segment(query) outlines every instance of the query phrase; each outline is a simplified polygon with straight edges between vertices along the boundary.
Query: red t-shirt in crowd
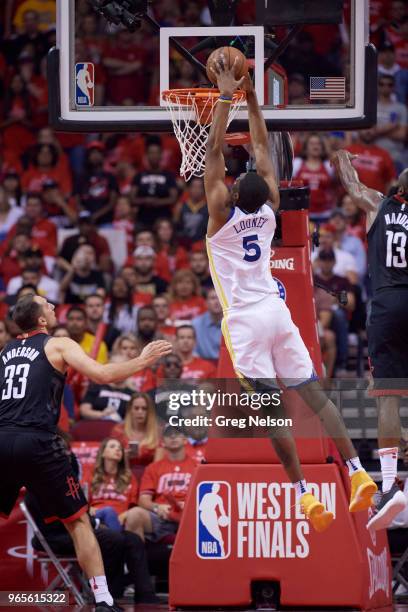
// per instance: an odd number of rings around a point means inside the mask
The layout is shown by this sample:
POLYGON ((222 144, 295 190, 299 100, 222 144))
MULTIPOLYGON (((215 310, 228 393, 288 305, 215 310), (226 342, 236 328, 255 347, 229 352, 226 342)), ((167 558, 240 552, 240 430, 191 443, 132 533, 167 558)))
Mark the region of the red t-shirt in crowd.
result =
POLYGON ((152 463, 147 466, 142 478, 140 486, 140 495, 145 494, 151 495, 154 502, 160 504, 165 504, 172 503, 172 499, 179 503, 185 501, 192 475, 196 468, 196 464, 191 457, 186 456, 184 460, 178 461, 172 461, 167 458, 152 463))
MULTIPOLYGON (((55 223, 43 218, 37 221, 33 226, 31 236, 33 240, 45 256, 55 257, 57 249, 57 229, 55 223)), ((15 235, 16 231, 16 224, 9 231, 6 238, 8 240, 12 239, 15 235)))
POLYGON ((152 301, 153 296, 149 293, 135 292, 132 297, 133 304, 140 308, 147 305, 150 305, 152 301))
POLYGON ((132 381, 132 387, 134 387, 137 392, 143 392, 147 393, 156 387, 156 378, 154 373, 151 368, 145 368, 135 373, 128 379, 132 381))
POLYGON ((192 379, 205 380, 217 377, 216 376, 216 368, 212 362, 198 357, 193 357, 191 361, 187 364, 183 364, 183 369, 181 377, 183 379, 192 379))
POLYGON ((386 36, 389 42, 391 42, 394 46, 394 47, 403 41, 403 36, 399 29, 392 24, 385 28, 385 30, 386 36))
POLYGON ((126 511, 131 507, 137 505, 138 493, 137 481, 132 474, 130 482, 126 489, 121 493, 117 491, 115 479, 114 477, 106 477, 104 481, 96 492, 97 493, 92 493, 91 482, 89 486, 89 505, 98 509, 110 506, 116 511, 118 515, 126 511))
MULTIPOLYGON (((138 456, 129 458, 130 465, 147 465, 153 462, 156 449, 154 448, 149 448, 143 444, 139 444, 138 456)), ((121 423, 114 426, 110 434, 110 437, 118 439, 121 443, 126 450, 129 446, 129 440, 124 430, 124 425, 125 424, 121 423)))
POLYGON ((156 274, 167 282, 170 282, 176 270, 189 268, 189 262, 186 249, 178 246, 174 254, 169 254, 168 249, 162 248, 157 254, 155 264, 156 274))
POLYGON ((11 253, 2 257, 0 265, 0 275, 3 281, 6 286, 11 279, 16 276, 20 276, 23 270, 22 262, 22 258, 13 250, 11 253))
POLYGON ((378 191, 384 194, 388 191, 388 185, 396 176, 396 172, 393 161, 389 153, 384 149, 375 145, 368 145, 357 143, 348 147, 348 151, 354 155, 358 155, 357 159, 353 160, 353 165, 357 171, 361 182, 369 187, 378 191))
POLYGON ((130 98, 136 103, 145 101, 145 92, 142 79, 138 78, 143 72, 143 66, 147 60, 147 53, 143 46, 133 45, 125 48, 114 45, 106 53, 107 58, 117 59, 131 63, 139 61, 142 65, 138 70, 130 74, 124 75, 116 75, 108 70, 107 79, 107 85, 108 97, 113 104, 122 104, 126 98, 130 98))
POLYGON ((372 31, 376 31, 389 17, 389 11, 391 4, 391 0, 370 0, 369 6, 370 20, 370 27, 372 31))
POLYGON ((16 121, 4 129, 3 134, 3 145, 5 150, 13 152, 16 156, 20 156, 30 147, 35 143, 34 133, 20 121, 27 119, 24 101, 20 96, 15 96, 12 102, 12 105, 5 119, 14 119, 16 121))
POLYGON ((204 299, 200 296, 193 296, 185 300, 174 300, 170 305, 170 317, 173 321, 180 320, 191 320, 207 311, 206 303, 204 299))
POLYGON ((205 458, 205 454, 208 443, 207 437, 202 443, 197 441, 194 445, 187 441, 186 448, 186 452, 197 464, 201 464, 205 458))
POLYGON ((396 62, 398 64, 404 69, 408 69, 408 39, 403 39, 395 44, 396 62))
POLYGON ((170 339, 170 341, 174 340, 176 335, 176 327, 171 325, 170 325, 165 324, 158 327, 158 333, 166 339, 170 339))
POLYGON ((22 174, 22 187, 24 191, 31 192, 41 192, 43 188, 44 183, 48 181, 53 181, 57 183, 65 197, 68 197, 72 192, 72 181, 70 173, 63 165, 63 164, 55 166, 57 167, 44 171, 32 166, 22 174))
POLYGON ((303 181, 305 185, 310 187, 310 212, 318 214, 328 211, 334 207, 335 200, 334 195, 334 171, 330 166, 329 162, 322 162, 320 166, 317 170, 310 169, 304 160, 297 158, 294 162, 294 169, 293 178, 303 181))

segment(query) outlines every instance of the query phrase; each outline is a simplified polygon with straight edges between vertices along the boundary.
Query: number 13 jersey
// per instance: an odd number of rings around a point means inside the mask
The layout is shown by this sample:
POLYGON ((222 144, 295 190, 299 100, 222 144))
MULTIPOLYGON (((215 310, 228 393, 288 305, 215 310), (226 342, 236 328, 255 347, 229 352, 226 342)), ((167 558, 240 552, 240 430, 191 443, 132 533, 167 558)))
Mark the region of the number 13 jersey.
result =
POLYGON ((371 279, 373 293, 383 289, 398 287, 408 287, 408 203, 397 195, 384 199, 379 208, 377 216, 368 233, 368 249, 369 271, 371 279))
POLYGON ((50 337, 43 333, 36 333, 26 338, 18 338, 8 343, 0 354, 0 429, 20 427, 54 432, 59 421, 61 401, 65 382, 65 376, 53 368, 46 355, 44 348, 50 337))
POLYGON ((270 264, 271 244, 276 228, 275 214, 270 206, 265 204, 255 213, 246 214, 237 207, 232 209, 230 217, 225 225, 211 238, 207 236, 207 249, 213 283, 224 311, 241 307, 259 302, 268 295, 274 294, 279 295, 278 287, 271 274, 270 264))

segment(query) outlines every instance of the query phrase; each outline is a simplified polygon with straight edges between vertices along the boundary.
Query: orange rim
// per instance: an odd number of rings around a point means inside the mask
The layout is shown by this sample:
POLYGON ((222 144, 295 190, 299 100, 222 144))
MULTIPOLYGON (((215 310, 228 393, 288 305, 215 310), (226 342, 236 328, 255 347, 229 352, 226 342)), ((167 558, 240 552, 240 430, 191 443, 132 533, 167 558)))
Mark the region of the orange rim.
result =
MULTIPOLYGON (((204 105, 209 98, 218 99, 220 96, 220 90, 213 88, 189 88, 185 89, 173 89, 162 91, 162 98, 166 101, 187 106, 191 106, 194 102, 199 105, 204 105)), ((246 93, 242 90, 237 90, 233 95, 233 102, 241 102, 246 99, 246 93)))

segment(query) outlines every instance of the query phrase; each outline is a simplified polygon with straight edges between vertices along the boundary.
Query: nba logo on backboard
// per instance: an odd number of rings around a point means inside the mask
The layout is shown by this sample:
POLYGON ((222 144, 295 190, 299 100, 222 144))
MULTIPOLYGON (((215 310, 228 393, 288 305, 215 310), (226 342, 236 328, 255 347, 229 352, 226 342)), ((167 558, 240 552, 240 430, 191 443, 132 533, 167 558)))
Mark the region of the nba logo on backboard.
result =
POLYGON ((93 64, 88 62, 89 63, 77 63, 75 67, 76 75, 76 96, 75 98, 77 106, 94 106, 94 85, 95 81, 94 77, 95 73, 93 64))
POLYGON ((207 559, 226 559, 230 554, 231 530, 231 489, 229 483, 221 481, 208 481, 199 483, 197 490, 197 514, 196 519, 197 541, 197 554, 200 558, 207 559))

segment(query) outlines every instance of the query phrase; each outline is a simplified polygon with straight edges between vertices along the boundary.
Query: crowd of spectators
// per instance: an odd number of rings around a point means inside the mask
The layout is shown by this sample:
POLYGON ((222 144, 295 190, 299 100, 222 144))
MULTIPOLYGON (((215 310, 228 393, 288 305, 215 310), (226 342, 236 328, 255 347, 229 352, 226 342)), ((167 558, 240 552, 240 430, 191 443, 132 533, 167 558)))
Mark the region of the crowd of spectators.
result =
MULTIPOLYGON (((51 0, 9 0, 4 3, 0 68, 0 348, 18 331, 9 314, 18 297, 29 292, 41 294, 56 305, 59 325, 52 334, 70 336, 91 356, 102 363, 133 358, 153 339, 164 338, 172 342, 175 350, 155 369, 147 368, 114 385, 92 385, 79 373, 69 372, 64 397, 61 425, 67 431, 80 421, 107 421, 112 425, 109 437, 101 446, 89 490, 92 512, 113 531, 125 528, 141 538, 157 539, 175 533, 194 465, 205 457, 206 430, 198 428, 181 432, 167 427, 169 395, 175 390, 190 389, 216 376, 221 339, 222 308, 212 285, 205 242, 208 215, 202 178, 194 178, 187 184, 179 177, 180 153, 175 137, 167 134, 126 134, 88 135, 55 133, 47 125, 46 53, 55 41, 55 2, 51 0), (118 242, 123 246, 124 257, 118 260, 118 242)), ((404 0, 371 1, 371 35, 379 50, 378 125, 356 133, 292 133, 295 148, 294 177, 311 187, 311 231, 318 225, 321 243, 313 250, 316 307, 327 377, 347 375, 350 332, 364 337, 366 304, 371 299, 367 271, 365 219, 339 184, 329 160, 332 151, 344 147, 358 157, 353 161, 363 183, 385 194, 392 190, 397 174, 407 165, 408 9, 404 0), (326 290, 346 293, 347 305, 343 306, 326 290)), ((123 30, 110 34, 85 0, 77 0, 76 58, 91 60, 96 68, 96 104, 158 104, 157 40, 146 24, 133 34, 123 30)), ((308 104, 306 86, 311 65, 343 75, 345 41, 340 28, 331 27, 322 33, 322 28, 305 28, 282 58, 289 77, 289 102, 308 104)), ((151 9, 162 26, 209 25, 210 16, 202 1, 157 0, 151 9)), ((200 80, 192 67, 173 56, 171 63, 172 86, 189 86, 200 80)), ((244 168, 244 161, 226 149, 228 181, 244 168)), ((253 22, 254 1, 241 0, 237 23, 253 22)))

